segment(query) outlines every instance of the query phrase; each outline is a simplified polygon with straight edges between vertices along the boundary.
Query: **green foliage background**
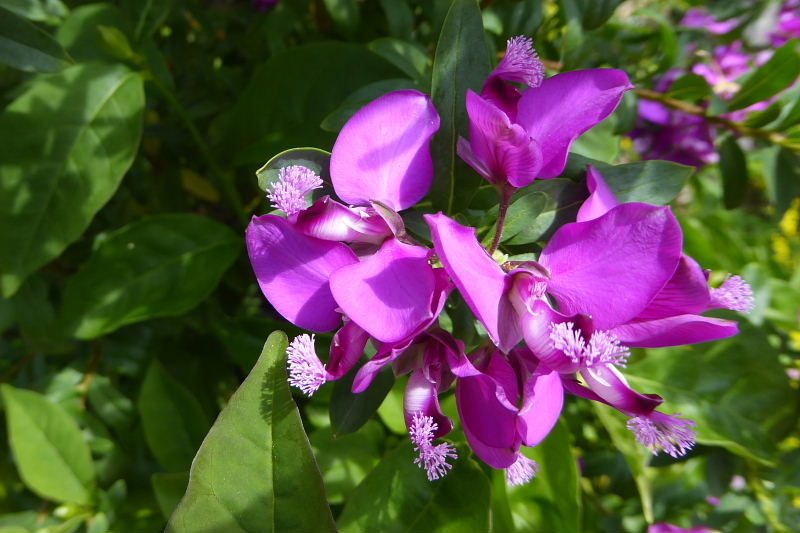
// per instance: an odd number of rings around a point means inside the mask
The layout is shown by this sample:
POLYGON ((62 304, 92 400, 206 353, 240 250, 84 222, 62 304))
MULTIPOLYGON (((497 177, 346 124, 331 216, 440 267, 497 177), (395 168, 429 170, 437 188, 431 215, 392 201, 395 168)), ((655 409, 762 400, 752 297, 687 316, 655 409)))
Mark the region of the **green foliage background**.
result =
MULTIPOLYGON (((466 133, 465 90, 479 87, 511 36, 528 34, 550 69, 621 68, 643 89, 672 67, 686 67, 692 46, 711 47, 704 33, 675 26, 692 2, 656 0, 282 0, 273 11, 259 12, 246 0, 121 0, 114 2, 0 0, 0 392, 5 423, 0 440, 0 532, 211 531, 645 531, 648 523, 703 524, 725 531, 800 531, 800 436, 798 432, 800 265, 800 88, 784 90, 771 112, 747 118, 762 134, 718 138, 721 161, 696 173, 670 162, 641 162, 626 135, 636 120, 636 94, 629 93, 615 115, 577 141, 563 177, 526 187, 510 207, 503 251, 527 254, 572 216, 585 195, 585 163, 596 163, 622 200, 672 205, 684 227, 686 251, 721 280, 726 272, 740 273, 754 286, 757 308, 740 319, 743 333, 733 339, 688 347, 637 351, 628 373, 633 386, 665 396, 669 410, 698 420, 698 445, 686 458, 654 458, 636 444, 616 411, 569 400, 559 425, 532 453, 543 469, 531 484, 506 488, 503 476, 472 457, 459 427, 453 432, 460 458, 447 478, 430 484, 414 464, 402 417, 403 380, 383 373, 370 391, 354 398, 347 379, 322 388, 311 401, 288 391, 283 354, 289 337, 299 332, 270 309, 256 285, 243 244, 247 220, 270 209, 254 172, 273 156, 298 145, 330 150, 340 128, 362 105, 391 90, 414 88, 431 94, 443 120, 433 145, 437 176, 429 201, 407 215, 406 223, 422 240, 421 212, 443 209, 478 229, 488 243, 497 214, 495 193, 454 156, 454 140, 466 133)), ((790 41, 727 103, 714 100, 706 82, 689 79, 669 96, 692 105, 708 102, 716 114, 771 97, 795 80, 800 70, 797 42, 790 41)), ((478 333, 463 303, 453 298, 441 320, 470 346, 478 333)), ((755 21, 776 2, 711 2, 716 15, 755 21)), ((442 399, 445 410, 456 419, 453 393, 442 399)))

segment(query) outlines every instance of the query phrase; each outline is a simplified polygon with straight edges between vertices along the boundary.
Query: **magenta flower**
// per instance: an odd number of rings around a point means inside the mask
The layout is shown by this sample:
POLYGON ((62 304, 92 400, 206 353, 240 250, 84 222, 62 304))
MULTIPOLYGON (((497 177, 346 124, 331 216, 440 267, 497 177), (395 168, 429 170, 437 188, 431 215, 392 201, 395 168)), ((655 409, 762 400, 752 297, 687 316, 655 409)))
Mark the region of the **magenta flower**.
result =
POLYGON ((437 274, 428 262, 429 249, 404 242, 392 234, 401 232, 391 211, 408 208, 425 196, 433 175, 428 141, 438 128, 439 118, 428 97, 416 91, 399 91, 381 97, 358 111, 341 131, 331 155, 331 181, 338 196, 355 206, 345 206, 326 196, 307 209, 307 195, 321 185, 320 178, 301 166, 282 169, 278 180, 268 195, 274 206, 287 213, 287 219, 273 214, 254 218, 247 230, 248 252, 262 292, 281 315, 302 328, 317 332, 335 330, 345 318, 345 325, 335 334, 328 363, 324 367, 314 353, 312 337, 296 338, 288 355, 292 378, 306 393, 313 393, 324 381, 341 377, 359 360, 370 337, 383 342, 409 342, 435 320, 451 287, 444 273, 437 274))
POLYGON ((466 103, 470 121, 470 142, 460 138, 457 152, 477 172, 494 184, 519 188, 528 185, 537 177, 544 179, 555 177, 563 171, 571 144, 580 135, 610 115, 618 105, 624 92, 632 88, 627 75, 622 71, 610 69, 599 69, 568 72, 544 79, 544 69, 532 47, 532 40, 522 37, 509 40, 505 57, 489 77, 480 96, 468 90, 466 103), (521 83, 529 86, 523 91, 507 82, 521 83))
POLYGON ((506 470, 507 483, 517 485, 531 481, 539 466, 520 452, 521 445, 536 446, 547 436, 557 421, 563 405, 563 389, 559 374, 532 358, 521 353, 527 349, 512 350, 508 361, 500 351, 489 349, 480 350, 474 358, 475 364, 480 371, 477 375, 462 377, 457 381, 456 394, 459 413, 464 431, 472 449, 483 461, 495 468, 506 470))
POLYGON ((716 533, 718 531, 707 526, 700 525, 688 528, 684 528, 664 522, 650 524, 648 527, 647 533, 716 533))
POLYGON ((787 0, 783 5, 779 14, 775 29, 770 34, 770 40, 775 48, 782 46, 790 39, 800 37, 800 0, 787 0))

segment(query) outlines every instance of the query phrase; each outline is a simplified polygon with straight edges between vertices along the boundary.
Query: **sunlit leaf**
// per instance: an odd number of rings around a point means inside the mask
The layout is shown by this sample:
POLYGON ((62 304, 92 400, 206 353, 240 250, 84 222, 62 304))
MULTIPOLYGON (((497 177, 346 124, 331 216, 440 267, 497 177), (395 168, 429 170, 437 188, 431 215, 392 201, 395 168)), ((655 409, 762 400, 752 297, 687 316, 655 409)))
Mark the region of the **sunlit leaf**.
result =
POLYGON ((276 331, 269 338, 256 365, 220 414, 198 452, 192 465, 187 492, 167 525, 167 532, 220 532, 336 531, 325 497, 322 480, 287 382, 285 351, 288 345, 286 335, 276 331))

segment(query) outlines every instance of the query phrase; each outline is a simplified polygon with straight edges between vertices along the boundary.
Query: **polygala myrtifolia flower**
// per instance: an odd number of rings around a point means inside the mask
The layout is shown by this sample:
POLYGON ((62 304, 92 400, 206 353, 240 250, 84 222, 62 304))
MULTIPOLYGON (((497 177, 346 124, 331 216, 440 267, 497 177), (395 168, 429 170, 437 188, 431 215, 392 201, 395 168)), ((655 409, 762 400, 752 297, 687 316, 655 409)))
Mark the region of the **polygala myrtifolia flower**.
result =
MULTIPOLYGON (((391 364, 394 375, 409 375, 404 398, 405 422, 418 457, 414 460, 433 482, 447 474, 458 455, 451 443, 437 441, 452 431, 453 423, 442 411, 438 398, 455 384, 456 403, 466 438, 474 452, 492 467, 505 470, 509 485, 525 483, 535 476, 539 466, 522 453, 522 446, 535 446, 547 436, 560 416, 565 391, 613 406, 631 417, 630 427, 646 447, 681 455, 694 444, 693 422, 656 411, 662 398, 633 391, 620 372, 632 347, 670 346, 727 337, 738 332, 736 323, 700 315, 715 306, 747 311, 753 300, 747 284, 732 276, 720 288, 708 288, 707 273, 682 252, 682 232, 669 208, 637 203, 620 204, 595 169, 588 169, 589 197, 580 208, 577 221, 557 230, 536 261, 498 264, 476 239, 475 231, 440 213, 424 217, 432 233, 433 251, 408 236, 399 212, 413 206, 427 194, 434 174, 429 145, 440 120, 427 95, 412 90, 384 95, 357 112, 341 130, 330 157, 331 186, 342 203, 327 195, 312 201, 311 194, 325 185, 320 177, 302 165, 282 168, 267 197, 283 214, 254 217, 247 231, 248 252, 260 287, 277 312, 299 327, 318 333, 336 330, 326 364, 317 357, 313 334, 296 336, 286 352, 290 383, 310 396, 326 381, 338 379, 358 364, 370 340, 377 353, 356 371, 352 392, 363 392, 382 369, 391 364), (456 286, 490 337, 467 355, 464 344, 441 326, 438 319, 451 289, 456 286)), ((488 79, 480 96, 467 95, 472 140, 460 144, 462 157, 505 192, 562 172, 571 141, 612 112, 630 84, 625 73, 608 69, 563 73, 548 79, 527 38, 509 40, 508 53, 488 79), (508 82, 528 85, 524 90, 508 82)))
MULTIPOLYGON (((633 390, 618 369, 625 366, 629 347, 656 347, 682 345, 728 337, 739 332, 735 322, 700 315, 708 309, 725 308, 747 312, 752 306, 752 292, 742 279, 733 275, 720 288, 709 288, 706 273, 692 259, 682 253, 682 232, 669 208, 637 203, 619 204, 599 174, 590 167, 588 181, 591 194, 581 208, 577 222, 559 227, 536 261, 511 264, 502 269, 478 242, 474 231, 441 214, 427 216, 437 255, 475 315, 481 320, 494 344, 503 352, 535 369, 539 364, 561 374, 561 382, 568 392, 611 405, 632 418, 629 427, 644 446, 676 456, 684 454, 694 443, 693 422, 655 411, 663 400, 655 395, 643 395, 633 390), (529 350, 520 352, 515 346, 523 338, 529 350)), ((461 411, 462 423, 467 415, 461 411)))
POLYGON ((579 136, 609 116, 616 108, 625 92, 633 88, 626 73, 613 69, 592 69, 561 73, 549 78, 544 78, 544 68, 532 46, 532 41, 524 37, 517 37, 509 40, 504 58, 486 81, 480 95, 471 91, 467 92, 466 105, 470 120, 470 140, 459 139, 458 154, 478 173, 494 184, 512 190, 529 185, 535 178, 548 179, 560 175, 564 169, 570 146, 579 136), (526 85, 524 92, 510 82, 526 85))

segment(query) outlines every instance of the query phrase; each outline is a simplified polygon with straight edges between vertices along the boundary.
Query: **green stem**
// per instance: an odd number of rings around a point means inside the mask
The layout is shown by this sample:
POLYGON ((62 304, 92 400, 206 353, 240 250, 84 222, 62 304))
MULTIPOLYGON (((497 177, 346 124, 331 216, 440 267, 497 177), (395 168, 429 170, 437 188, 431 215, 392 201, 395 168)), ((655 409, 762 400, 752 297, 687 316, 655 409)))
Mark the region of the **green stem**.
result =
POLYGON ((151 74, 149 79, 161 92, 168 103, 183 122, 199 150, 201 155, 210 171, 210 176, 215 184, 221 191, 236 215, 238 221, 243 227, 248 223, 244 207, 233 183, 227 178, 216 160, 202 135, 184 107, 177 98, 173 91, 161 82, 156 76, 151 74))
POLYGON ((499 188, 500 198, 499 210, 495 234, 489 250, 489 254, 493 254, 499 246, 503 231, 507 212, 514 189, 505 185, 504 185, 499 188))

